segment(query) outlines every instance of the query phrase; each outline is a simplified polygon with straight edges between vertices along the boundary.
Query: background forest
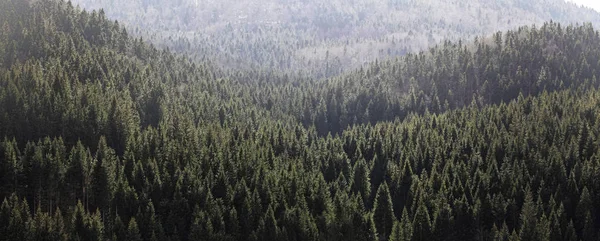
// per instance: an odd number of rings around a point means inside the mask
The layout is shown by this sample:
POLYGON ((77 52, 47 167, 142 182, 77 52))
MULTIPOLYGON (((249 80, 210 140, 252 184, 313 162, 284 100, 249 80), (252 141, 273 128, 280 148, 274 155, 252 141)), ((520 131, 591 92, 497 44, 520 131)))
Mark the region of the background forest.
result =
POLYGON ((298 73, 315 78, 330 77, 374 61, 424 50, 446 40, 457 41, 461 39, 470 41, 477 36, 482 36, 526 25, 536 24, 540 25, 551 20, 565 24, 587 22, 600 23, 600 15, 593 10, 580 8, 563 0, 473 0, 467 1, 445 0, 426 1, 422 0, 223 0, 147 0, 129 1, 107 0, 73 0, 74 4, 90 10, 103 8, 108 17, 116 19, 125 24, 136 34, 145 36, 161 47, 166 47, 175 52, 190 54, 201 60, 210 60, 222 68, 278 70, 298 73))
MULTIPOLYGON (((421 52, 407 52, 394 60, 378 61, 324 80, 298 76, 275 67, 273 71, 224 68, 207 53, 204 60, 157 47, 130 33, 121 23, 107 18, 105 11, 83 11, 70 2, 51 0, 0 0, 0 201, 0 240, 416 240, 600 240, 600 80, 600 35, 590 23, 572 25, 553 22, 516 28, 468 41, 445 41, 421 52)), ((597 13, 567 5, 564 9, 597 18, 597 13)))

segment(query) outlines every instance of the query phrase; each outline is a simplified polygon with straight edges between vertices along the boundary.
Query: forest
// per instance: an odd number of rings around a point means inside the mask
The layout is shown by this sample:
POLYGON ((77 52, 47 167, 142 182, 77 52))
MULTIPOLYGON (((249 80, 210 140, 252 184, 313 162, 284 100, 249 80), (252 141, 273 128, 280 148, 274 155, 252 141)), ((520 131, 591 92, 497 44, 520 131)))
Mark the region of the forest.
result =
POLYGON ((209 60, 226 69, 267 70, 278 70, 317 78, 332 77, 374 61, 421 51, 447 40, 457 41, 461 39, 471 41, 474 37, 512 29, 526 25, 540 25, 551 20, 564 24, 588 22, 600 25, 600 15, 593 10, 579 7, 564 0, 471 0, 464 1, 448 0, 231 0, 147 0, 129 1, 107 0, 73 0, 73 4, 89 10, 105 9, 107 16, 125 24, 132 33, 144 36, 162 48, 168 48, 172 51, 186 54, 203 61, 209 60))
POLYGON ((321 240, 410 241, 441 240, 546 240, 559 241, 600 240, 600 80, 600 35, 592 23, 568 24, 552 21, 537 25, 527 25, 468 40, 447 40, 419 52, 410 52, 388 60, 380 60, 323 80, 278 69, 224 69, 218 62, 172 51, 131 32, 124 24, 107 17, 103 10, 86 11, 64 0, 2 0, 0 10, 0 240, 122 241, 155 240, 321 240))

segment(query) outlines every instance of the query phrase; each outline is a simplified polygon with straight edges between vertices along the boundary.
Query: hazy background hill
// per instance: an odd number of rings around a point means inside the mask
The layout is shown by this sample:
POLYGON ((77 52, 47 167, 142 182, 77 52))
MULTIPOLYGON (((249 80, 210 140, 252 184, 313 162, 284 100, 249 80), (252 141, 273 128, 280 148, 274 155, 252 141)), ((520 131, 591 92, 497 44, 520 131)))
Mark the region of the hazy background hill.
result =
POLYGON ((563 23, 600 22, 600 13, 560 0, 471 0, 467 1, 445 0, 434 1, 418 0, 254 0, 146 0, 128 1, 106 0, 75 0, 72 2, 90 10, 103 8, 107 16, 125 23, 132 30, 153 37, 153 42, 176 51, 189 53, 212 60, 225 67, 245 67, 300 71, 319 77, 335 75, 346 69, 350 69, 375 60, 425 49, 445 39, 451 40, 466 39, 527 25, 538 24, 551 20, 563 23))
MULTIPOLYGON (((537 26, 524 26, 470 42, 446 41, 439 46, 388 61, 379 61, 324 81, 310 81, 274 71, 225 71, 170 51, 158 49, 135 37, 101 12, 84 12, 61 0, 1 0, 0 5, 0 209, 0 241, 25 240, 153 241, 157 240, 186 241, 280 240, 341 241, 543 240, 560 241, 598 240, 600 227, 600 135, 600 33, 590 24, 576 26, 547 23, 537 26)), ((273 40, 278 32, 259 31, 247 35, 273 40)), ((280 55, 258 50, 252 52, 264 57, 280 55)), ((208 58, 222 55, 206 46, 208 58)), ((216 42, 214 46, 233 47, 227 42, 216 42)), ((269 42, 259 39, 246 45, 269 42)), ((233 40, 244 43, 239 37, 229 36, 233 40)), ((227 32, 215 35, 227 39, 227 32)), ((275 44, 286 43, 281 37, 275 44)), ((322 43, 315 40, 305 45, 322 43)))

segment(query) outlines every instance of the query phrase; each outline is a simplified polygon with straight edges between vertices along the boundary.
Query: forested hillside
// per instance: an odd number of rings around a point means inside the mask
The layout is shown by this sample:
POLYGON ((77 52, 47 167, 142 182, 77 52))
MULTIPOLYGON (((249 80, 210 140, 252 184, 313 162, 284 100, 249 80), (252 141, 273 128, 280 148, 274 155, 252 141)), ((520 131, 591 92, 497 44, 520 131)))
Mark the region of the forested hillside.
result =
POLYGON ((377 62, 361 69, 324 81, 309 82, 301 85, 292 82, 277 95, 269 95, 267 103, 284 103, 273 108, 297 117, 306 126, 315 125, 320 135, 325 135, 330 131, 338 133, 350 125, 392 121, 398 118, 403 119, 412 112, 422 114, 426 112, 438 113, 470 105, 484 106, 490 104, 497 104, 515 99, 520 95, 526 96, 566 89, 585 90, 598 87, 600 83, 597 78, 600 68, 600 37, 591 25, 575 26, 571 25, 565 26, 555 23, 547 23, 539 27, 524 27, 503 33, 499 32, 488 38, 480 38, 471 43, 453 42, 448 41, 427 51, 409 55, 389 61, 377 62))
POLYGON ((580 8, 563 0, 516 0, 488 1, 470 0, 466 1, 446 0, 425 1, 419 0, 274 0, 158 0, 125 1, 110 0, 73 0, 74 4, 79 5, 89 10, 103 8, 108 16, 123 22, 138 35, 146 35, 154 42, 178 52, 189 53, 200 59, 210 59, 225 68, 275 69, 287 72, 301 72, 312 77, 334 76, 346 70, 350 70, 374 61, 424 50, 446 40, 457 41, 461 39, 471 41, 473 37, 516 28, 524 25, 541 24, 551 20, 564 24, 585 22, 600 23, 600 14, 590 9, 580 8))
POLYGON ((256 71, 224 73, 209 64, 157 48, 132 35, 117 22, 108 19, 103 12, 85 12, 67 2, 51 0, 0 0, 0 219, 0 240, 382 240, 598 240, 600 236, 600 92, 596 78, 600 65, 600 35, 590 24, 565 26, 554 22, 534 27, 524 27, 471 42, 448 42, 424 52, 374 64, 322 82, 298 79, 283 73, 256 71))

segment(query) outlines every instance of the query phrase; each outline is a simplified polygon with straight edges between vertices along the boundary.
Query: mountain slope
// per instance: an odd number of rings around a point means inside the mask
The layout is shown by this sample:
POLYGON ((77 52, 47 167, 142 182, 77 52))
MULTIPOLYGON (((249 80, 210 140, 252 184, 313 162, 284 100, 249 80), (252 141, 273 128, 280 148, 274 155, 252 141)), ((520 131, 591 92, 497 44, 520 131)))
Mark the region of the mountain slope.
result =
POLYGON ((217 1, 208 0, 152 1, 77 0, 73 2, 89 10, 104 8, 107 15, 125 23, 131 29, 148 30, 156 42, 171 49, 214 60, 221 66, 274 69, 307 73, 314 77, 331 76, 376 60, 424 50, 445 40, 470 40, 474 37, 511 29, 525 25, 540 24, 551 20, 565 24, 589 22, 596 24, 600 23, 600 13, 559 0, 458 1, 451 0, 431 1, 388 0, 384 1, 332 1, 326 0, 290 1, 273 0, 217 1))
MULTIPOLYGON (((597 240, 600 223, 600 142, 600 92, 593 81, 596 68, 576 63, 596 61, 598 33, 590 26, 568 27, 561 33, 557 24, 548 24, 540 29, 527 28, 501 36, 514 44, 501 50, 483 43, 449 45, 396 62, 378 63, 365 70, 328 82, 302 81, 269 72, 251 73, 259 78, 249 81, 221 78, 211 68, 165 51, 160 51, 133 37, 101 13, 79 11, 63 1, 0 0, 0 44, 3 55, 0 75, 0 240, 340 240, 597 240), (391 71, 395 66, 408 69, 416 77, 445 73, 434 66, 488 63, 508 78, 509 93, 521 92, 516 98, 469 104, 447 97, 455 105, 436 114, 413 106, 415 114, 391 122, 386 119, 360 120, 332 136, 322 117, 335 117, 337 93, 358 99, 405 98, 406 92, 377 92, 406 70, 391 71), (548 71, 552 77, 566 77, 562 87, 549 78, 538 81, 550 91, 528 91, 510 63, 522 65, 534 61, 529 71, 558 60, 566 67, 548 71), (293 109, 320 113, 315 124, 302 125, 293 109), (557 42, 555 50, 544 53, 540 45, 549 39, 557 42), (357 78, 356 87, 343 80, 357 78), (437 56, 457 59, 436 62, 437 56), (504 55, 506 63, 490 58, 504 55), (406 60, 417 59, 414 64, 399 64, 406 60), (292 93, 297 94, 289 102, 285 98, 292 93)), ((370 104, 369 116, 386 112, 385 106, 376 101, 370 104)), ((441 85, 444 77, 431 80, 441 85)), ((449 70, 462 68, 438 67, 449 70)))
POLYGON ((116 22, 109 21, 102 13, 81 11, 62 1, 38 1, 30 7, 27 1, 13 0, 1 2, 3 14, 0 18, 0 26, 4 26, 5 31, 0 32, 3 54, 0 69, 4 88, 0 89, 0 101, 4 111, 0 118, 0 136, 15 136, 20 143, 48 136, 55 137, 61 136, 71 145, 79 140, 94 148, 100 136, 116 136, 109 139, 120 154, 126 147, 126 141, 148 126, 173 125, 174 119, 170 112, 176 112, 189 118, 192 124, 218 122, 220 109, 228 109, 232 118, 250 115, 254 110, 251 105, 241 104, 236 95, 248 96, 252 88, 226 80, 216 80, 217 73, 210 66, 191 61, 187 58, 156 49, 139 39, 133 38, 116 22))
POLYGON ((320 134, 325 135, 329 132, 339 133, 351 125, 403 119, 412 113, 421 114, 427 112, 438 113, 474 104, 481 106, 510 102, 521 95, 526 96, 568 89, 577 90, 585 90, 599 87, 598 77, 600 72, 600 35, 590 24, 575 26, 566 26, 556 23, 546 23, 539 27, 522 27, 516 30, 503 33, 499 32, 488 38, 481 38, 471 43, 447 41, 426 51, 401 57, 394 60, 377 62, 371 65, 325 81, 308 82, 300 84, 290 83, 287 88, 281 88, 281 94, 267 96, 267 103, 284 103, 270 110, 291 114, 307 126, 315 125, 320 134))

